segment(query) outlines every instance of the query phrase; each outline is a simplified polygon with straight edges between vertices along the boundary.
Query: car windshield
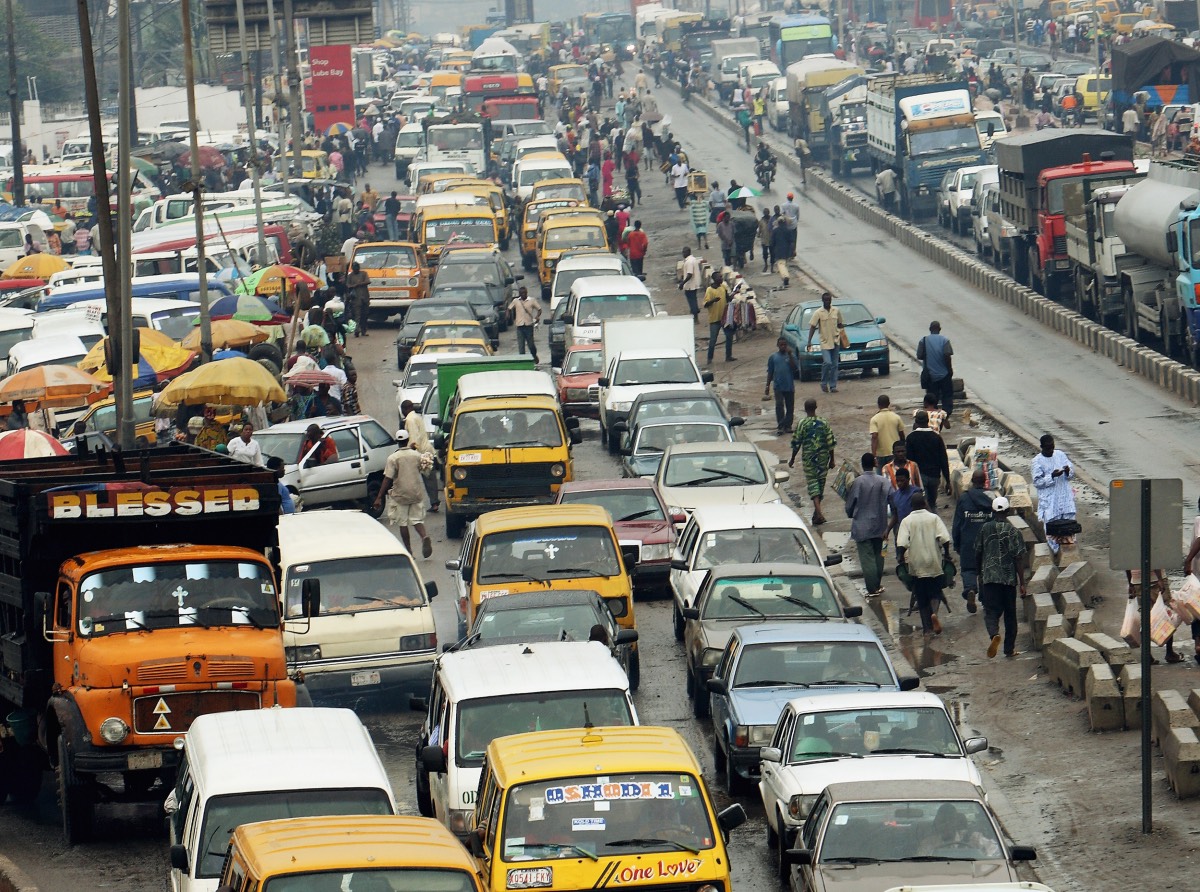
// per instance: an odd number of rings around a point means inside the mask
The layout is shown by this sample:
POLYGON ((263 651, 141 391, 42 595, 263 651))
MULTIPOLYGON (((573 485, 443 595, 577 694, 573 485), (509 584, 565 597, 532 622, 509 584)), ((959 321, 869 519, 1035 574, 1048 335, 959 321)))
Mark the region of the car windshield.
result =
POLYGON ((722 419, 723 414, 719 403, 712 396, 698 392, 693 397, 685 399, 645 399, 638 403, 630 418, 631 424, 662 418, 689 416, 711 416, 722 419))
POLYGON ((687 487, 713 487, 759 485, 767 483, 767 472, 758 453, 738 451, 705 453, 685 453, 671 456, 662 478, 663 485, 687 487))
POLYGON ((591 858, 629 853, 643 857, 655 852, 698 852, 715 847, 716 838, 703 795, 701 780, 687 773, 608 773, 515 785, 508 791, 503 832, 503 860, 509 863, 586 854, 591 858))
POLYGON ((474 313, 469 303, 460 299, 452 303, 440 303, 441 297, 449 295, 438 295, 438 304, 428 304, 422 300, 411 305, 405 317, 404 324, 419 331, 422 324, 434 320, 459 319, 469 320, 474 318, 474 313))
POLYGON ((545 246, 550 248, 603 247, 607 244, 604 227, 597 225, 592 226, 580 225, 574 226, 559 226, 547 230, 545 237, 545 246))
POLYGON ((437 366, 432 364, 417 364, 410 362, 407 367, 403 383, 404 387, 430 386, 435 380, 437 375, 437 366))
POLYGON ((187 336, 194 328, 199 315, 199 308, 181 308, 172 310, 153 313, 151 317, 153 327, 175 340, 180 340, 187 336))
POLYGON ((463 700, 457 709, 455 758, 457 765, 465 767, 482 765, 487 746, 496 738, 521 733, 585 727, 589 724, 599 727, 632 726, 634 722, 625 691, 618 689, 543 691, 527 694, 507 694, 498 697, 463 700))
POLYGON ((453 285, 437 289, 436 298, 455 298, 462 301, 473 307, 485 307, 490 310, 494 304, 486 287, 472 286, 465 283, 454 283, 453 285))
POLYGON ((664 520, 665 516, 660 501, 648 487, 630 488, 620 488, 562 492, 560 502, 564 504, 574 504, 581 503, 597 505, 606 509, 615 522, 644 521, 664 520))
POLYGON ((302 789, 294 790, 246 793, 214 797, 208 804, 203 819, 199 842, 200 849, 196 872, 197 878, 217 878, 220 874, 232 834, 240 825, 264 821, 302 817, 352 815, 389 815, 394 813, 387 795, 382 789, 302 789))
MULTIPOLYGON (((582 185, 578 183, 564 183, 537 187, 532 194, 531 200, 554 198, 573 199, 582 202, 586 200, 582 185)), ((560 176, 569 177, 571 173, 559 172, 554 172, 554 178, 560 176)), ((552 177, 542 175, 538 171, 539 175, 535 179, 547 179, 552 177)))
POLYGON ((550 409, 495 409, 460 412, 455 416, 452 446, 453 450, 492 449, 516 447, 560 447, 563 442, 559 421, 555 412, 550 409))
POLYGON ((641 428, 633 451, 635 455, 648 454, 661 454, 669 445, 702 442, 732 442, 728 427, 723 424, 689 423, 687 424, 658 424, 641 428))
POLYGON ((483 335, 481 327, 475 322, 468 323, 464 322, 445 323, 427 322, 422 326, 418 338, 418 344, 433 340, 476 340, 481 339, 483 335))
MULTIPOLYGON (((614 634, 611 613, 607 618, 597 611, 595 601, 584 603, 534 606, 511 609, 486 610, 480 614, 472 630, 482 641, 519 638, 529 640, 564 640, 587 641, 593 626, 599 624, 606 628, 610 635, 614 634)), ((507 598, 493 599, 502 602, 507 598)))
POLYGON ((548 210, 567 207, 574 207, 578 206, 578 202, 572 199, 563 198, 557 200, 533 204, 527 208, 525 213, 526 229, 534 229, 542 216, 548 210))
POLYGON ((422 607, 427 603, 424 591, 417 577, 411 558, 405 554, 371 556, 297 564, 287 567, 286 616, 290 618, 303 616, 301 593, 304 579, 320 579, 320 614, 341 614, 380 609, 422 607))
POLYGON ((383 868, 294 873, 269 879, 264 888, 264 892, 314 892, 318 890, 363 890, 381 892, 475 892, 477 886, 471 874, 460 869, 407 868, 383 868))
POLYGON ((704 533, 700 538, 693 569, 702 570, 734 563, 754 563, 784 561, 819 565, 820 561, 809 536, 802 530, 794 527, 772 528, 752 528, 746 529, 713 530, 704 533))
POLYGON ((601 350, 573 350, 568 352, 563 364, 562 375, 572 375, 590 373, 599 373, 601 365, 601 350))
POLYGON ((662 357, 641 359, 624 359, 618 362, 612 381, 614 386, 626 386, 674 384, 691 384, 698 383, 700 379, 695 367, 688 357, 662 357))
POLYGON ((917 801, 859 802, 840 803, 834 807, 826 825, 817 860, 821 864, 844 863, 920 861, 972 861, 1000 859, 1004 857, 1002 844, 982 802, 970 800, 947 801, 923 800, 917 801))
MULTIPOLYGON (((570 167, 565 165, 552 167, 534 166, 522 166, 518 185, 523 186, 531 186, 542 180, 563 177, 570 177, 572 173, 570 167)), ((556 196, 541 196, 545 197, 558 197, 556 196)))
POLYGON ((910 152, 913 156, 968 149, 979 150, 979 134, 973 125, 948 129, 910 132, 909 137, 910 152))
MULTIPOLYGON (((845 303, 837 303, 836 308, 840 311, 844 323, 847 327, 860 324, 874 322, 875 318, 863 304, 849 302, 845 303)), ((800 329, 806 332, 811 324, 811 317, 819 307, 813 306, 804 309, 800 329)))
POLYGON ((172 562, 108 568, 85 576, 79 587, 77 632, 83 637, 187 626, 247 625, 273 628, 279 621, 272 571, 268 565, 250 562, 200 560, 196 562, 172 562))
POLYGON ((875 708, 853 709, 805 714, 797 720, 789 761, 798 762, 829 757, 835 754, 848 757, 911 753, 916 754, 962 755, 962 747, 944 708, 932 706, 928 707, 875 708))
POLYGON ((455 242, 470 243, 490 243, 496 241, 494 217, 490 216, 474 218, 467 217, 435 220, 427 222, 425 228, 425 239, 427 244, 437 245, 455 242))
POLYGON ((476 262, 445 260, 440 263, 435 284, 437 286, 448 284, 464 284, 477 283, 497 286, 501 284, 501 276, 495 260, 481 260, 476 262))
POLYGON ((411 248, 389 247, 364 247, 356 250, 354 254, 354 261, 360 264, 362 269, 367 270, 398 268, 416 268, 417 264, 415 253, 411 248))
POLYGON ((751 644, 743 649, 733 681, 733 687, 777 686, 816 687, 846 685, 870 685, 894 691, 895 685, 886 656, 877 644, 857 641, 790 641, 777 643, 751 644))
POLYGON ((579 299, 575 315, 576 323, 582 325, 598 325, 605 319, 635 317, 652 317, 655 313, 649 296, 643 295, 603 295, 584 297, 579 299))
POLYGON ((550 581, 576 577, 614 577, 624 573, 610 529, 598 526, 557 526, 491 533, 484 538, 478 562, 477 581, 485 586, 491 583, 521 581, 550 581))
POLYGON ((428 145, 440 151, 469 150, 480 150, 483 146, 483 136, 481 127, 473 126, 465 127, 433 127, 428 130, 428 145))
POLYGON ((423 145, 423 131, 402 131, 398 134, 397 143, 397 147, 402 148, 416 148, 423 145))
POLYGON ((713 583, 701 609, 703 619, 750 618, 774 618, 837 617, 841 615, 837 601, 827 580, 822 576, 772 576, 755 577, 723 577, 713 583))

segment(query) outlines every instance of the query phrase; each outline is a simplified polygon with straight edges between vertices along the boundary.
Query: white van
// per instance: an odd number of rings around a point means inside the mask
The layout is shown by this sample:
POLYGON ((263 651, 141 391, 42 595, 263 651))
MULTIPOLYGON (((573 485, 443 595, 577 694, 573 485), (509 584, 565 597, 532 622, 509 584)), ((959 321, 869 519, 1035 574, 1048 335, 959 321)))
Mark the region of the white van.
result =
POLYGON ((427 712, 418 743, 416 777, 418 807, 422 815, 436 818, 463 839, 474 808, 485 752, 492 739, 516 733, 589 726, 629 726, 639 724, 625 673, 606 645, 599 642, 570 641, 496 645, 443 654, 439 659, 428 700, 413 699, 412 705, 427 712))
POLYGON ((640 317, 652 318, 655 313, 649 290, 638 277, 623 275, 607 275, 580 279, 571 285, 566 312, 562 318, 566 325, 565 342, 566 347, 600 343, 604 319, 640 317))
POLYGON ((77 310, 74 306, 66 309, 34 314, 32 339, 41 339, 72 335, 78 337, 89 351, 106 336, 106 331, 98 314, 77 310))
POLYGON ((232 832, 241 824, 294 817, 350 815, 395 815, 397 801, 367 729, 350 709, 274 708, 198 715, 184 738, 183 754, 175 785, 164 804, 170 836, 170 889, 174 892, 215 892, 232 832))
POLYGON ((778 77, 769 83, 766 101, 766 115, 770 124, 775 130, 786 132, 790 113, 790 108, 787 90, 787 77, 778 77))
POLYGON ((28 369, 46 365, 77 365, 88 353, 89 349, 77 335, 57 335, 22 341, 12 346, 9 351, 7 366, 7 375, 12 375, 28 369))
POLYGON ((413 161, 410 165, 407 172, 407 184, 414 192, 418 186, 420 178, 427 175, 444 174, 448 175, 461 174, 471 174, 465 163, 458 161, 413 161))
POLYGON ((282 515, 279 524, 281 588, 281 609, 285 618, 284 639, 289 668, 302 671, 313 701, 345 701, 400 690, 410 695, 427 690, 436 656, 436 630, 430 600, 438 592, 435 582, 423 583, 418 568, 403 544, 380 522, 360 511, 332 510, 282 515), (314 587, 320 609, 310 619, 303 616, 301 592, 314 587))
POLYGON ((7 364, 9 353, 14 346, 31 338, 33 329, 33 314, 31 310, 11 308, 0 308, 0 362, 7 364))
POLYGON ((535 153, 513 164, 511 188, 520 201, 527 201, 531 195, 534 187, 539 182, 549 179, 575 179, 575 174, 570 162, 564 156, 544 157, 539 153, 535 153))
POLYGON ((619 276, 631 274, 628 262, 622 254, 597 252, 578 256, 570 256, 559 260, 556 266, 551 286, 550 309, 552 313, 557 309, 560 303, 568 297, 571 287, 576 280, 600 275, 619 276))
MULTIPOLYGON (((134 328, 149 328, 160 331, 175 341, 181 340, 194 329, 200 310, 199 305, 193 301, 162 298, 136 298, 131 298, 131 310, 134 328)), ((65 310, 53 311, 53 313, 82 312, 96 315, 107 332, 107 302, 103 299, 92 299, 75 303, 65 310)))
POLYGON ((414 161, 424 144, 424 128, 421 123, 403 125, 397 136, 394 154, 396 180, 401 180, 405 178, 409 165, 414 161))

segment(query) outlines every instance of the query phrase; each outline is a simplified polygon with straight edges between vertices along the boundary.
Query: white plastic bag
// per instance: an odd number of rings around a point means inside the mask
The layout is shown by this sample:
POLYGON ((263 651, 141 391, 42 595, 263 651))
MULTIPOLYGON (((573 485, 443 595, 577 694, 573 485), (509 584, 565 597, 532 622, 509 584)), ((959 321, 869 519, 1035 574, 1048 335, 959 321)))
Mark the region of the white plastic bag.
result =
POLYGON ((1140 643, 1140 613, 1137 599, 1132 598, 1128 600, 1120 632, 1121 638, 1132 647, 1137 647, 1140 643))

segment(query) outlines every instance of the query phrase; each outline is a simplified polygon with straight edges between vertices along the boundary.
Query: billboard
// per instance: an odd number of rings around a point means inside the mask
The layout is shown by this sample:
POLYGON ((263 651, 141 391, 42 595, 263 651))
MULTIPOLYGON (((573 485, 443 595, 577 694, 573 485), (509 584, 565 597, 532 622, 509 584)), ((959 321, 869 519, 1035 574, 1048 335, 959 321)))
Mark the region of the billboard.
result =
POLYGON ((329 46, 313 46, 308 50, 311 73, 311 88, 308 95, 308 109, 313 116, 314 130, 322 134, 332 125, 339 122, 353 125, 355 121, 354 108, 354 83, 351 59, 351 46, 347 44, 329 46))

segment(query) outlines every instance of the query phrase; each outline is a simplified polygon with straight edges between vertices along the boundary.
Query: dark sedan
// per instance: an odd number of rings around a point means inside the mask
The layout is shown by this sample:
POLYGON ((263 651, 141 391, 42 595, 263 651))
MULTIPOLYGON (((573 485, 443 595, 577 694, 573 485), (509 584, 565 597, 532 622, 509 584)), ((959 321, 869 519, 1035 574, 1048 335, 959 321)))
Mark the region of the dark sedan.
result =
MULTIPOLYGON (((841 313, 849 345, 840 349, 839 369, 875 370, 881 376, 890 375, 890 350, 888 342, 880 326, 886 322, 885 317, 875 317, 864 304, 856 301, 837 301, 834 305, 841 313)), ((809 333, 812 316, 821 306, 821 301, 808 301, 794 307, 786 318, 780 334, 800 358, 800 381, 819 379, 822 361, 819 339, 814 333, 809 347, 809 333)))
MULTIPOLYGON (((413 347, 422 326, 426 321, 450 319, 476 319, 476 313, 473 306, 468 300, 458 297, 425 298, 414 303, 409 307, 395 342, 397 354, 397 369, 403 370, 411 355, 413 347)), ((489 337, 496 338, 490 332, 489 337)))

